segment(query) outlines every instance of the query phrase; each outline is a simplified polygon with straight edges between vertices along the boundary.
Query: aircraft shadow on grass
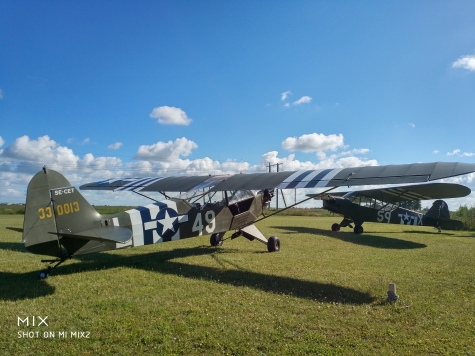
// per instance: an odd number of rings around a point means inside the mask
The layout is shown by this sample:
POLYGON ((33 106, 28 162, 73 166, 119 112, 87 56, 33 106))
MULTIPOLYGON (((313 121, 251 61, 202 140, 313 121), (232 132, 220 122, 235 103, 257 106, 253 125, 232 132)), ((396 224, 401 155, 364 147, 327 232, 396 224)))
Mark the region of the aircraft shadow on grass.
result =
POLYGON ((22 233, 23 233, 23 228, 10 227, 6 227, 6 229, 17 232, 22 233))
POLYGON ((29 253, 22 243, 20 242, 0 242, 0 250, 12 250, 10 251, 18 252, 29 253))
POLYGON ((455 235, 453 233, 443 232, 437 232, 436 230, 432 231, 411 230, 410 230, 402 230, 398 232, 396 231, 381 231, 381 233, 388 234, 403 234, 407 233, 414 234, 419 234, 429 236, 451 236, 455 235))
MULTIPOLYGON (((140 269, 161 274, 173 275, 192 279, 207 280, 236 287, 246 287, 276 294, 284 294, 300 298, 316 300, 322 302, 360 305, 374 302, 375 298, 367 293, 334 284, 322 283, 262 273, 244 269, 233 263, 223 260, 223 255, 231 253, 239 253, 239 250, 219 249, 204 247, 185 248, 141 254, 123 256, 119 254, 99 253, 75 257, 80 263, 70 264, 66 263, 54 271, 50 279, 57 275, 66 275, 120 267, 127 267, 140 269), (209 254, 221 267, 198 266, 180 262, 175 259, 191 256, 205 256, 209 254), (234 269, 222 268, 231 265, 234 269)), ((53 294, 56 289, 47 283, 48 279, 44 280, 38 280, 38 271, 22 273, 10 273, 0 272, 1 285, 0 290, 0 300, 13 300, 33 298, 53 294)))
MULTIPOLYGON (((440 233, 436 231, 431 234, 434 236, 453 236, 459 238, 473 238, 475 237, 475 233, 468 231, 460 231, 457 235, 454 233, 441 231, 440 233), (461 233, 465 233, 463 235, 459 234, 461 233)), ((432 233, 426 231, 410 230, 405 230, 404 233, 419 234, 430 234, 432 233)), ((397 233, 395 232, 387 232, 390 233, 397 233)))
POLYGON ((278 229, 297 234, 310 234, 315 235, 315 234, 338 239, 342 241, 349 242, 355 244, 371 247, 385 249, 414 249, 427 247, 427 245, 410 241, 382 236, 372 235, 358 235, 353 232, 346 232, 342 231, 336 232, 315 228, 295 226, 273 226, 274 229, 278 229))

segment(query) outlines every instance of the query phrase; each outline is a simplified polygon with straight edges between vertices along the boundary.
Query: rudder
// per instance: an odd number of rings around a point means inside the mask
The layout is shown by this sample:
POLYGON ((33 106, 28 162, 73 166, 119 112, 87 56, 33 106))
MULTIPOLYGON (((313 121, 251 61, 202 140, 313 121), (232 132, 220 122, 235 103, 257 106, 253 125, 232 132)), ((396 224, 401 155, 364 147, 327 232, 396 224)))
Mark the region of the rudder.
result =
POLYGON ((33 177, 28 186, 23 231, 23 243, 31 253, 60 257, 64 255, 62 246, 66 248, 68 254, 72 254, 87 243, 87 240, 75 239, 66 239, 59 243, 59 238, 62 232, 66 234, 89 229, 99 227, 101 216, 68 181, 64 176, 53 170, 45 168, 33 177))
POLYGON ((440 219, 450 219, 450 215, 447 203, 445 201, 441 200, 436 200, 433 204, 432 206, 425 215, 426 217, 440 219))

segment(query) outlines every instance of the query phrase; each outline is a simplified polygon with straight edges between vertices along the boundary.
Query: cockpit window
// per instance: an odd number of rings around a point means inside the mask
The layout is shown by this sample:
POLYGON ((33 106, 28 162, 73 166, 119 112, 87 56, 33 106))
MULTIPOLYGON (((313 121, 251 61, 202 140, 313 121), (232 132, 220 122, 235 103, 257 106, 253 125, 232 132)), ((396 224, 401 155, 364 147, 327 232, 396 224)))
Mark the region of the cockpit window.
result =
POLYGON ((231 204, 244 200, 255 197, 255 192, 251 190, 239 190, 237 191, 230 191, 228 192, 229 204, 231 204))
POLYGON ((392 211, 397 207, 392 204, 386 203, 382 201, 372 198, 360 195, 358 191, 349 192, 342 197, 355 204, 366 207, 376 209, 382 209, 385 211, 392 211))
POLYGON ((356 193, 357 192, 350 192, 346 194, 342 197, 344 198, 350 201, 350 202, 354 202, 355 199, 359 197, 356 193))

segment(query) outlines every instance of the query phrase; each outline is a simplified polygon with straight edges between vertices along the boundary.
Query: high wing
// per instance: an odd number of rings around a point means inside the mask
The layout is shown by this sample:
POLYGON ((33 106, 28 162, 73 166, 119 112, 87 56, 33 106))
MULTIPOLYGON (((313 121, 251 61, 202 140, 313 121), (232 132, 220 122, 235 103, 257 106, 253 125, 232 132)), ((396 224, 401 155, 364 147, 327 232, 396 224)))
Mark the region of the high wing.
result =
MULTIPOLYGON (((469 195, 471 192, 470 188, 458 184, 446 183, 431 183, 427 184, 400 186, 385 188, 364 190, 358 191, 331 193, 331 195, 340 196, 350 193, 354 196, 362 196, 382 201, 386 203, 394 203, 404 201, 427 200, 438 199, 457 198, 469 195)), ((319 198, 321 196, 314 194, 309 194, 306 196, 319 198)))
POLYGON ((186 176, 143 178, 112 179, 81 185, 80 190, 101 190, 159 192, 185 192, 203 188, 207 188, 213 191, 247 190, 310 188, 386 184, 397 184, 420 183, 475 172, 475 164, 454 162, 435 162, 433 163, 419 163, 399 165, 374 166, 298 171, 290 171, 270 173, 261 173, 209 176, 186 176))

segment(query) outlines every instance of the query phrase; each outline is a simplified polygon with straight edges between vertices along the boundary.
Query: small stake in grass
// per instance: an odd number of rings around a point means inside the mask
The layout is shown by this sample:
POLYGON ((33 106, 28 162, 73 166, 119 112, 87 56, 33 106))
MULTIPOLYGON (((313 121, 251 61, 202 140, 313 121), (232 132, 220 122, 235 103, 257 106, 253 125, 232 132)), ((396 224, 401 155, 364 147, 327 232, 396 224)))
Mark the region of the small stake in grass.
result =
POLYGON ((388 289, 387 296, 388 294, 386 301, 389 302, 396 302, 399 298, 399 297, 396 293, 396 284, 394 283, 390 283, 388 289))

